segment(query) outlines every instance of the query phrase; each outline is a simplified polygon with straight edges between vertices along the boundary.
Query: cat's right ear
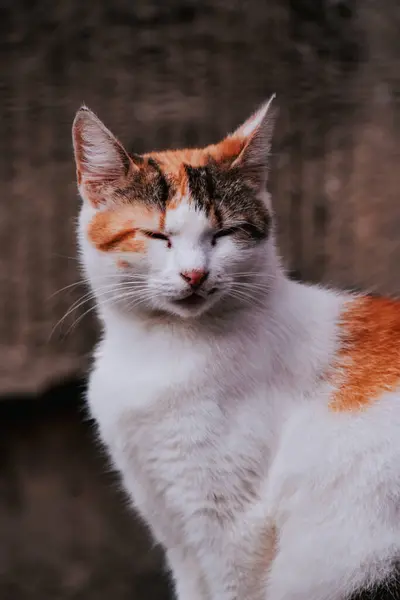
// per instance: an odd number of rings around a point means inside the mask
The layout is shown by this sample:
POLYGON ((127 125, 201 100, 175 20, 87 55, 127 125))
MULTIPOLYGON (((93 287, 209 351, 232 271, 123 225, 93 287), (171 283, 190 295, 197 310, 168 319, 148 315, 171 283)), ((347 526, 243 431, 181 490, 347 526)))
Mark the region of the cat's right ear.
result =
POLYGON ((96 192, 101 187, 114 184, 121 181, 128 176, 129 172, 137 168, 121 144, 92 111, 84 106, 78 110, 73 123, 72 133, 78 185, 82 197, 96 206, 99 202, 99 198, 96 192))

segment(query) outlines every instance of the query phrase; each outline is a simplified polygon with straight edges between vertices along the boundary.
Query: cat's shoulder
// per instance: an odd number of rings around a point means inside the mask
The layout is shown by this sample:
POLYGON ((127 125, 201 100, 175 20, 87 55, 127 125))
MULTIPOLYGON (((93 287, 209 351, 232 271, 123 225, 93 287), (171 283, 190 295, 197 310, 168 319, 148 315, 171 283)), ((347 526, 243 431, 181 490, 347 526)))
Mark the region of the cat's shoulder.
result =
POLYGON ((367 295, 350 299, 343 305, 338 324, 338 347, 330 375, 336 389, 331 398, 330 409, 340 412, 356 410, 370 406, 376 402, 385 394, 389 393, 400 396, 400 301, 390 298, 367 295))

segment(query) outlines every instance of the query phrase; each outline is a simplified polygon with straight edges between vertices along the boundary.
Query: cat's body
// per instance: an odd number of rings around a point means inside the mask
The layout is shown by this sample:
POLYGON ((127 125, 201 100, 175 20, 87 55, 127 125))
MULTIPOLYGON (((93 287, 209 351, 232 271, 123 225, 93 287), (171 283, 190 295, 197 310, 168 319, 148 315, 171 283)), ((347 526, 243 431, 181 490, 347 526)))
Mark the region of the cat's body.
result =
MULTIPOLYGON (((176 582, 178 600, 341 600, 362 589, 389 579, 400 550, 400 354, 396 334, 400 334, 400 309, 394 302, 353 296, 291 282, 283 275, 268 226, 269 203, 261 188, 257 192, 268 212, 246 213, 246 239, 222 241, 219 256, 214 249, 217 239, 244 233, 229 222, 236 214, 221 204, 214 209, 192 204, 194 190, 200 198, 206 188, 226 202, 216 179, 213 183, 196 156, 182 183, 173 164, 177 154, 155 156, 157 172, 171 168, 167 182, 173 188, 154 233, 147 224, 155 215, 130 214, 129 227, 115 223, 115 214, 125 215, 126 207, 107 202, 109 183, 119 177, 117 196, 122 196, 120 180, 127 174, 110 170, 92 179, 106 200, 102 205, 84 177, 93 174, 87 161, 97 162, 92 150, 99 146, 104 151, 96 168, 102 170, 116 142, 87 110, 75 122, 75 143, 81 192, 85 199, 80 218, 80 242, 85 270, 96 293, 104 329, 89 382, 88 402, 102 437, 134 503, 165 550, 176 582), (172 296, 171 288, 178 285, 171 260, 178 262, 184 280, 206 270, 200 289, 205 298, 181 299, 181 288, 172 296), (159 284, 167 269, 158 262, 161 241, 171 248, 166 299, 149 290, 147 268, 159 284), (208 243, 208 220, 215 213, 220 220, 228 219, 228 229, 219 222, 215 241, 208 243), (138 229, 131 236, 132 222, 145 218, 144 234, 154 238, 146 249, 138 229), (85 154, 84 130, 91 133, 90 153, 85 154), (136 275, 117 275, 131 268, 136 275), (233 255, 240 245, 242 255, 233 255)), ((235 154, 248 151, 265 119, 265 108, 238 130, 247 140, 235 154)), ((257 169, 249 169, 252 183, 258 182, 257 169)), ((109 164, 116 168, 115 154, 109 164)))

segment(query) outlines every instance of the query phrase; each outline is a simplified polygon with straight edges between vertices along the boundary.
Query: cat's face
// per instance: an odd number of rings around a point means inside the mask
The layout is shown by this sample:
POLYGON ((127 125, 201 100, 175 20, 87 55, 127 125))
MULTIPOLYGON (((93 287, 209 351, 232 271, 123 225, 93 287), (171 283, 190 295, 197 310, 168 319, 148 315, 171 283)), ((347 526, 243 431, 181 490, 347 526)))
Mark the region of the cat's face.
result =
POLYGON ((270 216, 265 193, 266 165, 271 133, 271 120, 267 104, 235 132, 220 143, 203 149, 162 152, 130 157, 121 145, 92 112, 85 108, 79 111, 74 122, 73 135, 79 188, 84 201, 81 217, 81 242, 86 268, 99 301, 110 301, 132 310, 136 307, 152 311, 162 311, 185 317, 193 317, 205 312, 218 303, 231 300, 250 302, 252 285, 259 290, 262 282, 256 278, 265 256, 270 230, 270 216))

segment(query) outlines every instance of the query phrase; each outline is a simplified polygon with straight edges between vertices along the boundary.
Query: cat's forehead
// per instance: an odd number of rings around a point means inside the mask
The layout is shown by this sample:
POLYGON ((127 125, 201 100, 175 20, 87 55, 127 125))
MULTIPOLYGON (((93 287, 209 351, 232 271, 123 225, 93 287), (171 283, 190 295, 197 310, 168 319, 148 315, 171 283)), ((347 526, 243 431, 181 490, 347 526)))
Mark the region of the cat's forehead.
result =
MULTIPOLYGON (((175 211, 182 205, 188 205, 199 214, 204 213, 210 221, 212 226, 220 226, 228 216, 235 217, 253 211, 256 202, 254 196, 242 177, 232 167, 233 162, 242 149, 245 142, 241 137, 229 138, 216 145, 211 145, 201 149, 191 149, 156 152, 143 155, 142 169, 153 173, 153 186, 152 190, 147 189, 147 202, 166 212, 175 211)), ((183 207, 180 214, 185 214, 183 207)))
POLYGON ((144 158, 151 159, 159 163, 165 173, 174 179, 180 180, 184 174, 184 164, 194 168, 206 167, 210 162, 223 163, 233 160, 241 151, 245 143, 245 138, 236 136, 227 138, 220 143, 201 148, 182 149, 157 152, 152 152, 144 155, 144 158))
POLYGON ((180 204, 193 204, 197 210, 205 213, 215 220, 215 201, 217 197, 227 196, 222 189, 227 179, 227 174, 234 159, 240 152, 244 142, 241 138, 228 138, 219 144, 200 148, 155 152, 144 155, 145 164, 158 171, 158 186, 168 187, 168 192, 165 197, 165 209, 176 210, 180 204))
POLYGON ((215 217, 215 212, 211 210, 207 212, 202 210, 197 210, 196 206, 189 194, 184 193, 177 204, 171 208, 168 208, 165 213, 164 227, 166 232, 173 235, 184 233, 188 237, 195 239, 205 230, 218 227, 218 223, 215 217))

